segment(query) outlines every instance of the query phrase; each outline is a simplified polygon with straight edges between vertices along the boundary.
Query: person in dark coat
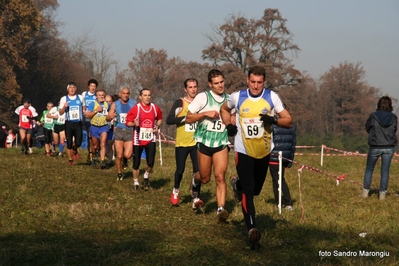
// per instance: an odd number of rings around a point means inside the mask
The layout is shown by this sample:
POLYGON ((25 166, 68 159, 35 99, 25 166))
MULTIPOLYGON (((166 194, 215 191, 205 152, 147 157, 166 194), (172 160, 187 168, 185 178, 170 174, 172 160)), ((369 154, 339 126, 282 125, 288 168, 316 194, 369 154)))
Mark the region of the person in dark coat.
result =
POLYGON ((2 128, 0 130, 0 148, 5 148, 6 146, 5 147, 7 135, 6 126, 2 126, 2 128))
POLYGON ((377 111, 370 114, 365 126, 367 133, 369 134, 368 139, 369 149, 364 177, 364 181, 362 195, 363 198, 367 198, 369 195, 370 186, 372 182, 372 175, 377 161, 381 156, 381 174, 379 192, 379 199, 384 200, 386 195, 389 178, 389 173, 391 162, 397 142, 396 131, 397 133, 397 116, 392 113, 393 110, 391 97, 384 96, 379 99, 377 106, 377 111))
POLYGON ((289 189, 284 177, 285 172, 285 168, 290 168, 292 165, 292 161, 294 158, 296 142, 296 128, 293 122, 291 128, 283 128, 276 125, 272 125, 272 150, 269 163, 269 167, 272 178, 273 190, 274 195, 276 203, 279 204, 279 193, 278 189, 279 173, 279 167, 278 152, 282 150, 282 204, 283 208, 289 210, 293 210, 293 206, 291 197, 289 189))

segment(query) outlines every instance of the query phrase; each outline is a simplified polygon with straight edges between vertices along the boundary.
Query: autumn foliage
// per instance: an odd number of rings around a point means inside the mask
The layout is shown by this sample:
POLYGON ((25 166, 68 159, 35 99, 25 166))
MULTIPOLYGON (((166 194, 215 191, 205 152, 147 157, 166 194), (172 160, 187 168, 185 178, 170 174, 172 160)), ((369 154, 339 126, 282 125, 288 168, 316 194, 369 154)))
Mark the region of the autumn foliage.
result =
MULTIPOLYGON (((96 78, 100 83, 100 87, 106 90, 108 94, 116 94, 121 85, 127 85, 131 90, 133 98, 137 99, 139 90, 144 87, 153 90, 153 101, 158 104, 166 115, 176 99, 183 96, 183 80, 191 76, 199 79, 199 92, 208 89, 207 72, 212 68, 219 68, 226 76, 226 91, 231 92, 246 88, 246 74, 249 67, 257 63, 266 67, 267 75, 267 86, 278 92, 292 115, 297 126, 299 139, 316 142, 332 141, 339 145, 353 145, 357 147, 364 147, 366 141, 364 127, 367 116, 375 109, 377 100, 382 95, 380 90, 367 84, 365 71, 360 63, 344 62, 330 68, 317 80, 295 68, 292 59, 301 50, 294 41, 292 32, 287 27, 287 22, 278 9, 265 9, 260 19, 249 19, 239 14, 228 15, 224 24, 212 28, 210 33, 205 36, 210 43, 202 52, 203 62, 187 62, 179 57, 169 58, 166 50, 156 50, 150 47, 146 50, 133 50, 127 69, 120 69, 118 62, 112 58, 111 49, 100 44, 87 33, 82 36, 67 40, 61 37, 58 30, 63 25, 55 20, 54 13, 59 6, 56 0, 3 0, 0 9, 0 123, 15 126, 11 119, 14 108, 21 103, 22 97, 29 97, 40 113, 48 101, 56 103, 65 92, 65 85, 72 80, 78 84, 78 92, 85 91, 87 79, 96 78), (354 137, 360 141, 353 141, 354 137)), ((174 136, 174 127, 164 126, 161 130, 170 136, 174 136)))

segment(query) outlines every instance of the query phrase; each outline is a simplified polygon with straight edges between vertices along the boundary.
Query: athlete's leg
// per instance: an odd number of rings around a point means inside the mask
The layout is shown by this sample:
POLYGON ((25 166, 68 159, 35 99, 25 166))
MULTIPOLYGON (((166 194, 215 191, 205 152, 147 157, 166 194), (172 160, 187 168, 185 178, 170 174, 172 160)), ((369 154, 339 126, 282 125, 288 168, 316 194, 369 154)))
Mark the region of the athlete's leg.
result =
POLYGON ((188 151, 190 151, 185 147, 176 147, 175 150, 175 157, 176 169, 174 175, 174 187, 175 189, 179 189, 180 188, 180 184, 182 179, 185 168, 186 159, 188 155, 188 151))
POLYGON ((24 148, 26 152, 28 148, 26 141, 26 130, 21 128, 19 130, 20 140, 22 148, 23 150, 24 148))
POLYGON ((100 140, 99 138, 100 144, 100 157, 101 161, 104 161, 105 160, 106 150, 107 134, 107 132, 102 132, 100 135, 100 140))
POLYGON ((226 146, 226 148, 212 155, 212 161, 215 178, 216 184, 216 196, 218 204, 218 207, 224 207, 225 205, 227 189, 225 179, 225 173, 227 169, 228 163, 228 149, 226 146))
POLYGON ((198 150, 197 152, 199 171, 199 175, 200 179, 198 180, 195 176, 195 180, 198 184, 199 183, 205 184, 209 182, 211 177, 212 157, 204 154, 202 153, 198 150))
MULTIPOLYGON (((117 171, 118 174, 122 173, 122 159, 124 151, 124 141, 120 140, 115 140, 115 144, 116 154, 115 163, 117 171)), ((131 141, 130 144, 131 146, 131 141)), ((132 150, 132 147, 131 148, 132 150)))

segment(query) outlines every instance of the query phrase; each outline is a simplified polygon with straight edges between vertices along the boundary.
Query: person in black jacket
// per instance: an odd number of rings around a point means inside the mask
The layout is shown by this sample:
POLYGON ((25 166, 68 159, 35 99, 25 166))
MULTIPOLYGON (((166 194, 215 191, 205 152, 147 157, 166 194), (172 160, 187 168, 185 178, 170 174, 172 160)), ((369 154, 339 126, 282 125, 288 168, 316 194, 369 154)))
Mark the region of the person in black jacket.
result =
POLYGON ((6 130, 6 126, 2 126, 0 129, 0 148, 6 148, 6 142, 7 136, 8 134, 6 130))
POLYGON ((276 125, 272 125, 272 150, 269 163, 269 167, 272 178, 273 190, 274 195, 277 205, 279 202, 279 193, 278 189, 279 173, 279 167, 278 152, 282 150, 282 206, 287 210, 293 210, 293 206, 289 189, 284 176, 285 168, 290 168, 292 165, 292 161, 294 158, 296 142, 296 128, 293 122, 291 128, 283 128, 276 125))
POLYGON ((372 181, 372 175, 378 158, 381 157, 381 175, 379 191, 379 199, 384 200, 386 195, 389 177, 389 172, 392 158, 397 141, 396 133, 397 131, 397 116, 392 113, 393 108, 391 98, 387 96, 384 96, 379 99, 377 106, 377 111, 371 114, 368 119, 365 126, 368 133, 368 143, 370 147, 368 153, 362 194, 363 198, 367 198, 369 195, 370 186, 372 181))

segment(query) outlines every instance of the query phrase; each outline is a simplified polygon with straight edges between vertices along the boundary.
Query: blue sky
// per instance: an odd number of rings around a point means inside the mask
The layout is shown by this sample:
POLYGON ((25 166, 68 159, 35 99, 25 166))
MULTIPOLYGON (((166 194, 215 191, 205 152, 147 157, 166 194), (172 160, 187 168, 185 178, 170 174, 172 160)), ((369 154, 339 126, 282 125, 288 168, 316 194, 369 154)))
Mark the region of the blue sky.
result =
POLYGON ((393 0, 300 0, 296 1, 280 0, 241 0, 168 0, 151 0, 147 1, 129 0, 58 0, 59 5, 57 19, 65 24, 60 28, 64 38, 73 39, 87 32, 102 45, 109 47, 114 59, 119 60, 121 68, 127 68, 127 63, 134 55, 136 50, 163 49, 167 51, 169 58, 177 56, 186 61, 196 61, 203 63, 200 52, 210 43, 204 35, 212 33, 212 26, 217 26, 224 23, 230 13, 240 14, 248 18, 260 19, 265 8, 277 8, 285 19, 288 29, 294 34, 293 41, 301 50, 296 57, 292 58, 296 68, 309 74, 316 79, 332 67, 346 61, 354 63, 360 62, 366 72, 366 80, 369 85, 380 88, 382 92, 399 99, 399 0, 393 0))

